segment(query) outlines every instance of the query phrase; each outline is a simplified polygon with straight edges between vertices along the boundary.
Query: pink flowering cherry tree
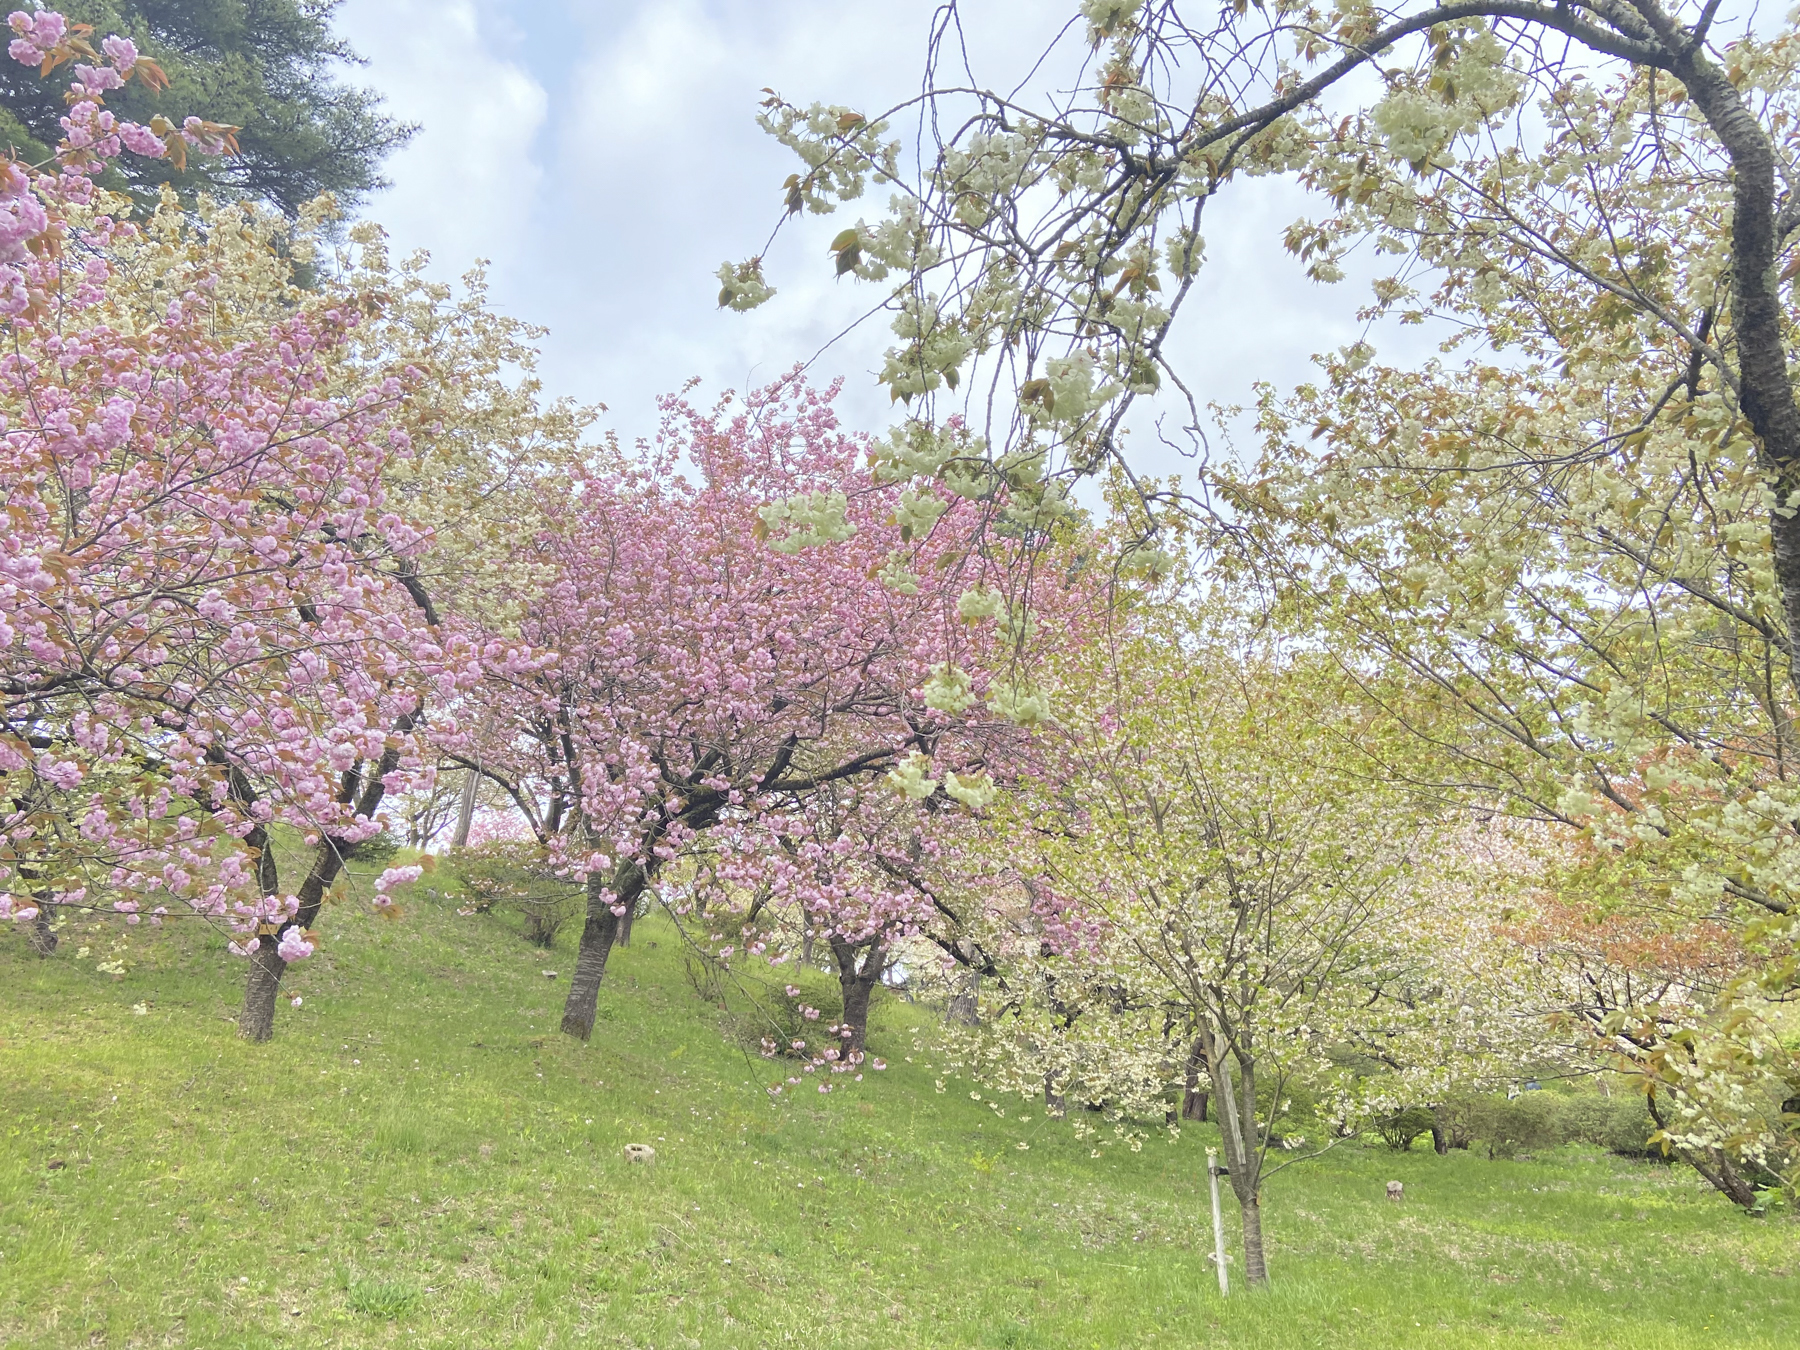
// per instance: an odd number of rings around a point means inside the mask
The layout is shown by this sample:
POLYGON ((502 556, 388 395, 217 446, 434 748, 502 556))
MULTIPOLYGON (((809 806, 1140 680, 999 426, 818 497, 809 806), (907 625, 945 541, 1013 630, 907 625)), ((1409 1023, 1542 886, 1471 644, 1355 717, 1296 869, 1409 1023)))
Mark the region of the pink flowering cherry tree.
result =
MULTIPOLYGON (((59 909, 115 914, 127 926, 191 915, 223 924, 251 963, 241 1030, 266 1039, 283 970, 314 950, 313 919, 349 854, 380 827, 374 815, 395 774, 419 764, 424 700, 477 679, 470 650, 446 634, 412 563, 430 540, 387 507, 383 472, 412 449, 395 417, 407 376, 377 371, 348 387, 334 358, 360 322, 358 306, 329 292, 254 333, 223 323, 211 278, 203 275, 146 323, 117 260, 138 237, 134 225, 108 216, 92 177, 116 154, 230 150, 230 130, 191 120, 184 129, 118 123, 103 107, 103 92, 147 71, 127 41, 107 39, 105 64, 79 64, 56 164, 37 170, 9 163, 0 174, 0 309, 10 343, 0 362, 0 485, 6 508, 0 551, 0 913, 33 925, 41 951, 55 942, 49 915, 59 909), (286 892, 277 871, 273 834, 285 826, 307 844, 304 880, 286 892)), ((42 11, 11 16, 13 57, 50 68, 95 56, 84 31, 42 11)))
POLYGON ((638 460, 594 467, 546 490, 545 526, 533 544, 545 578, 515 639, 494 637, 483 652, 490 683, 480 752, 466 761, 503 785, 564 869, 587 878, 587 915, 561 1027, 583 1040, 592 1034, 597 993, 620 926, 670 862, 702 838, 744 878, 758 870, 864 953, 853 980, 880 976, 873 945, 919 901, 878 900, 865 885, 812 890, 778 840, 805 835, 799 856, 821 860, 888 846, 876 812, 849 804, 879 787, 888 803, 956 802, 952 788, 981 801, 990 743, 1023 736, 1046 707, 1042 693, 1013 679, 1026 622, 999 595, 1008 560, 993 544, 976 547, 986 503, 884 484, 864 461, 867 444, 839 428, 830 395, 793 378, 707 412, 667 399, 660 437, 638 460), (857 906, 882 916, 874 925, 846 917, 857 906))

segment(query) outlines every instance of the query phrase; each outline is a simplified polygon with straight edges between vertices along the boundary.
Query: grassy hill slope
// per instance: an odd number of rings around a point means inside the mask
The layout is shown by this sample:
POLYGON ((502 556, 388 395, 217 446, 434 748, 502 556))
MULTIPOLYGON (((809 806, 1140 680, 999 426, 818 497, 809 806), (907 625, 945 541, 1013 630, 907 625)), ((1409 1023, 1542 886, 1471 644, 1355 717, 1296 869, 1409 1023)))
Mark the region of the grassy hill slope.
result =
POLYGON ((1221 1301, 1205 1253, 1211 1242, 1202 1160, 1210 1129, 1101 1155, 1027 1103, 995 1109, 937 1075, 913 1040, 930 1015, 895 1000, 880 1008, 871 1044, 892 1066, 851 1089, 771 1103, 771 1067, 719 1035, 720 1012, 689 987, 674 929, 649 920, 613 959, 594 1043, 577 1046, 555 1031, 571 951, 531 949, 497 923, 421 895, 397 924, 330 908, 322 953, 292 973, 303 1007, 282 1006, 275 1043, 252 1048, 234 1036, 241 966, 198 934, 140 943, 124 978, 94 972, 111 939, 66 929, 62 953, 41 962, 15 932, 0 937, 0 1346, 20 1350, 78 1347, 521 1347, 985 1346, 1502 1347, 1790 1346, 1800 1319, 1800 1224, 1742 1218, 1683 1171, 1567 1149, 1531 1162, 1347 1147, 1274 1180, 1266 1206, 1273 1288, 1221 1301), (653 1144, 654 1165, 623 1161, 629 1141, 653 1144), (1405 1205, 1384 1201, 1388 1178, 1406 1182, 1405 1205))

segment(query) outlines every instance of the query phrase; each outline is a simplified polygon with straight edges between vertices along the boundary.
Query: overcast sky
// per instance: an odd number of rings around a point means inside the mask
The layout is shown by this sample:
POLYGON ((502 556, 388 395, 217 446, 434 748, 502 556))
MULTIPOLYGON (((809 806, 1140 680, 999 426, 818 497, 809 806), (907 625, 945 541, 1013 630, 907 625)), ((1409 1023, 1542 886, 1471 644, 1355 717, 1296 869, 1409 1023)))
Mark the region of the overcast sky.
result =
MULTIPOLYGON (((781 184, 795 161, 754 124, 763 85, 799 102, 828 101, 876 111, 916 91, 931 0, 344 0, 337 26, 369 62, 355 77, 384 93, 392 112, 424 129, 387 167, 394 185, 366 205, 401 249, 428 248, 439 273, 458 275, 477 257, 490 260, 494 299, 503 310, 548 327, 542 368, 548 392, 609 404, 608 423, 628 440, 653 428, 654 397, 697 375, 711 391, 763 380, 814 354, 877 297, 875 287, 833 282, 824 243, 848 220, 813 218, 783 237, 768 263, 779 296, 749 316, 716 310, 716 266, 757 253, 780 208, 781 184)), ((1280 231, 1308 206, 1291 186, 1256 183, 1209 208, 1207 269, 1181 318, 1181 373, 1207 398, 1243 402, 1256 378, 1289 385, 1308 377, 1310 354, 1355 340, 1363 285, 1314 286, 1279 248, 1280 231)), ((995 87, 1016 81, 1074 0, 964 0, 977 75, 995 87)), ((852 424, 875 430, 887 421, 887 395, 873 383, 887 335, 879 318, 825 352, 814 370, 846 379, 844 410, 852 424)))

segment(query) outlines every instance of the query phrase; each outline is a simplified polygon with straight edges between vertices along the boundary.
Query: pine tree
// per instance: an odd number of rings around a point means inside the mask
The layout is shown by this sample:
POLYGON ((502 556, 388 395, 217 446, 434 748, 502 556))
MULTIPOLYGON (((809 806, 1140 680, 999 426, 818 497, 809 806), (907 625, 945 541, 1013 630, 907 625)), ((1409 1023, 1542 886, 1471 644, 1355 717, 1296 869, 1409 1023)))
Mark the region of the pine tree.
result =
MULTIPOLYGON (((331 32, 330 19, 340 0, 70 0, 58 6, 71 20, 94 25, 97 37, 115 33, 131 38, 169 76, 170 88, 154 94, 136 82, 107 96, 108 107, 124 117, 146 122, 158 112, 178 121, 190 112, 239 127, 240 154, 227 158, 191 156, 185 167, 131 156, 116 162, 106 182, 149 201, 168 182, 187 200, 200 191, 225 199, 249 198, 270 203, 290 215, 319 192, 332 191, 348 204, 385 183, 379 172, 382 159, 416 130, 385 115, 375 92, 343 83, 338 68, 362 59, 331 32)), ((42 161, 61 137, 62 85, 14 62, 0 63, 0 140, 23 160, 42 161)))

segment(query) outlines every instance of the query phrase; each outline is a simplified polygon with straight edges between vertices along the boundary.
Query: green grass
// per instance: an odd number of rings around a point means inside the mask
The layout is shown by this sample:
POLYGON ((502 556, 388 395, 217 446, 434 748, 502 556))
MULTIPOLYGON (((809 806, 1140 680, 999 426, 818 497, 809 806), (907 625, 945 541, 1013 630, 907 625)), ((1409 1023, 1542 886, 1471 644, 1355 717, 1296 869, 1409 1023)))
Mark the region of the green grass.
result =
POLYGON ((1792 1347, 1800 1321, 1800 1224, 1740 1217, 1687 1172, 1572 1150, 1514 1163, 1350 1146, 1276 1178, 1266 1199, 1272 1288, 1222 1301, 1204 1254, 1211 1242, 1201 1163, 1210 1130, 1101 1155, 1029 1106, 1001 1116, 953 1080, 942 1093, 912 1031, 925 1014, 898 1001, 882 1006, 873 1042, 893 1066, 853 1089, 771 1104, 762 1088, 771 1068, 720 1038, 720 1012, 690 990, 671 928, 649 921, 614 959, 593 1044, 580 1047, 555 1032, 574 936, 553 952, 528 947, 494 922, 419 899, 398 924, 329 909, 322 953, 292 974, 303 1008, 282 1007, 274 1044, 245 1046, 232 1027, 242 968, 209 939, 142 940, 123 979, 94 973, 110 943, 69 930, 59 956, 40 962, 15 932, 0 938, 0 1346, 20 1350, 84 1347, 706 1347, 815 1346, 1172 1347, 1792 1347), (655 1145, 653 1165, 622 1160, 629 1141, 655 1145), (1406 1182, 1405 1205, 1384 1201, 1388 1178, 1406 1182))

